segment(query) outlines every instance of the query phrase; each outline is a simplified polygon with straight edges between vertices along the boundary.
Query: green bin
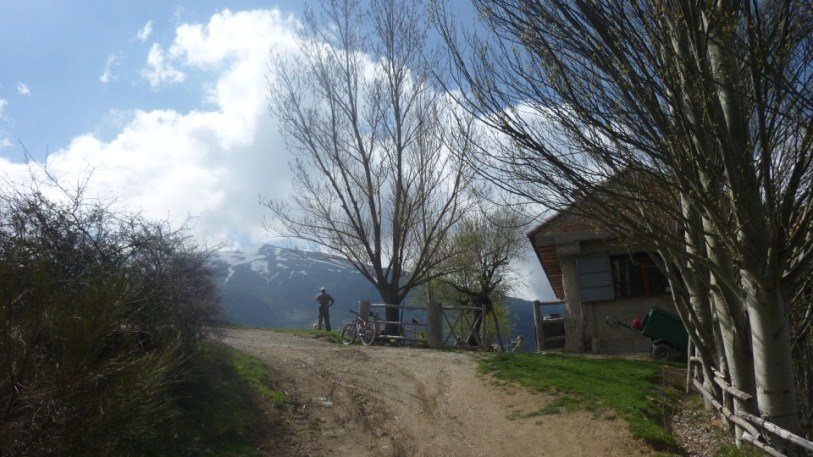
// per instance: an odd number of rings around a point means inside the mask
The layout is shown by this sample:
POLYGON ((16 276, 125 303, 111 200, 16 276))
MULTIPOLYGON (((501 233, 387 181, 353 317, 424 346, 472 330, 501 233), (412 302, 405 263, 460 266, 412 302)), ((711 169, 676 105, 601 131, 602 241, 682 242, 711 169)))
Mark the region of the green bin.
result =
MULTIPOLYGON (((672 350, 679 353, 685 354, 688 343, 688 335, 684 326, 679 317, 661 309, 652 307, 648 313, 641 329, 641 333, 652 340, 653 346, 653 357, 658 358, 665 358, 657 356, 655 349, 660 345, 666 345, 671 346, 672 350)), ((675 357, 673 353, 669 358, 675 357)))

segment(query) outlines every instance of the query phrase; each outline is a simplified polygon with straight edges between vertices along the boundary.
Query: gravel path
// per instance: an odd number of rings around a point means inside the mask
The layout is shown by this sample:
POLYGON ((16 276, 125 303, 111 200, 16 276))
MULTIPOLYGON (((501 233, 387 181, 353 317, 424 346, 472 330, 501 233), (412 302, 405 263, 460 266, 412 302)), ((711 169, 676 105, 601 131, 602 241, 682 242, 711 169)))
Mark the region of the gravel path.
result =
POLYGON ((543 406, 551 399, 548 395, 530 392, 513 386, 499 386, 476 372, 479 354, 378 346, 341 346, 316 338, 263 330, 229 330, 224 337, 225 343, 266 360, 277 386, 292 398, 293 406, 284 414, 283 421, 287 434, 284 440, 272 440, 260 450, 267 455, 304 456, 342 455, 369 456, 621 456, 652 455, 651 449, 631 437, 623 420, 602 419, 587 411, 527 417, 522 416, 543 406))

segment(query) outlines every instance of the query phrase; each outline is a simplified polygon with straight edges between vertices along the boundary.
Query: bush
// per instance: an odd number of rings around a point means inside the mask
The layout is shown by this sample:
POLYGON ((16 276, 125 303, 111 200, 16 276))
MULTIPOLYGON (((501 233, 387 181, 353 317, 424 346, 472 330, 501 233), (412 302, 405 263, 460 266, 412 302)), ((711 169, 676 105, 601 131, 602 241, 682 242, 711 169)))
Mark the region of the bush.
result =
POLYGON ((62 204, 35 193, 0 196, 0 385, 0 455, 128 455, 149 454, 171 427, 167 427, 179 413, 177 394, 172 388, 185 379, 185 365, 217 309, 217 297, 206 262, 208 254, 191 244, 182 232, 168 230, 165 225, 149 222, 138 216, 122 216, 97 203, 87 204, 80 196, 62 204))

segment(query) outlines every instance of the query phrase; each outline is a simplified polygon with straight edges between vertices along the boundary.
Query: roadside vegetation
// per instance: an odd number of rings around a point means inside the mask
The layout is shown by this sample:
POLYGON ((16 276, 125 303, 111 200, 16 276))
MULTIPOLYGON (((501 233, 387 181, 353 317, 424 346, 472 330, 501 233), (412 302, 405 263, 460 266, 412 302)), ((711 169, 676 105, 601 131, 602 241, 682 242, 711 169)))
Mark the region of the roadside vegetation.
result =
POLYGON ((189 380, 181 387, 186 394, 180 403, 181 413, 174 426, 175 434, 167 447, 162 450, 162 454, 178 456, 193 455, 236 456, 247 456, 260 455, 257 449, 270 437, 285 435, 277 414, 288 407, 288 396, 272 388, 267 366, 259 359, 219 343, 208 341, 200 345, 196 357, 190 363, 189 380))
POLYGON ((191 243, 185 233, 135 215, 118 214, 99 202, 83 199, 81 193, 57 199, 49 198, 36 190, 0 194, 0 419, 0 455, 196 455, 233 447, 245 456, 259 417, 256 391, 280 408, 286 403, 283 396, 271 390, 258 362, 212 343, 210 326, 218 311, 218 295, 207 266, 208 252, 191 243))
POLYGON ((557 398, 545 407, 524 416, 554 414, 564 411, 585 410, 595 412, 599 417, 610 418, 617 416, 627 421, 633 437, 645 440, 659 451, 676 451, 679 447, 667 427, 673 404, 678 394, 677 387, 667 382, 661 372, 663 365, 652 361, 629 360, 610 358, 589 358, 581 356, 558 354, 535 355, 527 354, 498 354, 481 362, 481 372, 490 374, 498 380, 515 382, 530 389, 558 394, 557 398))
POLYGON ((285 328, 273 328, 253 327, 249 327, 237 324, 227 323, 218 323, 217 326, 222 328, 239 329, 245 329, 256 328, 266 330, 272 330, 276 332, 292 334, 313 337, 311 338, 324 339, 332 343, 341 344, 341 330, 333 330, 329 331, 325 330, 309 330, 285 328))
POLYGON ((276 331, 298 335, 306 336, 314 338, 321 339, 337 344, 342 344, 341 337, 341 330, 333 330, 329 331, 323 330, 310 330, 288 329, 273 329, 276 331))

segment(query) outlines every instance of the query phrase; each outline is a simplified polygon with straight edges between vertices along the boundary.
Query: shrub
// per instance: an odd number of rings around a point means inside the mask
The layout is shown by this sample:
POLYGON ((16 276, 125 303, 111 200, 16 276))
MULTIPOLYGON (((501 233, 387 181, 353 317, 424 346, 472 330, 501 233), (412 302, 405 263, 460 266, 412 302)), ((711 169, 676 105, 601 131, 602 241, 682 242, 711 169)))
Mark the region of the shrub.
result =
POLYGON ((194 351, 206 325, 217 312, 217 297, 206 264, 208 254, 190 243, 183 233, 135 216, 118 215, 99 203, 88 203, 79 196, 65 203, 55 202, 37 192, 0 196, 0 405, 0 455, 110 455, 150 454, 180 410, 172 387, 185 379, 184 362, 194 351))

